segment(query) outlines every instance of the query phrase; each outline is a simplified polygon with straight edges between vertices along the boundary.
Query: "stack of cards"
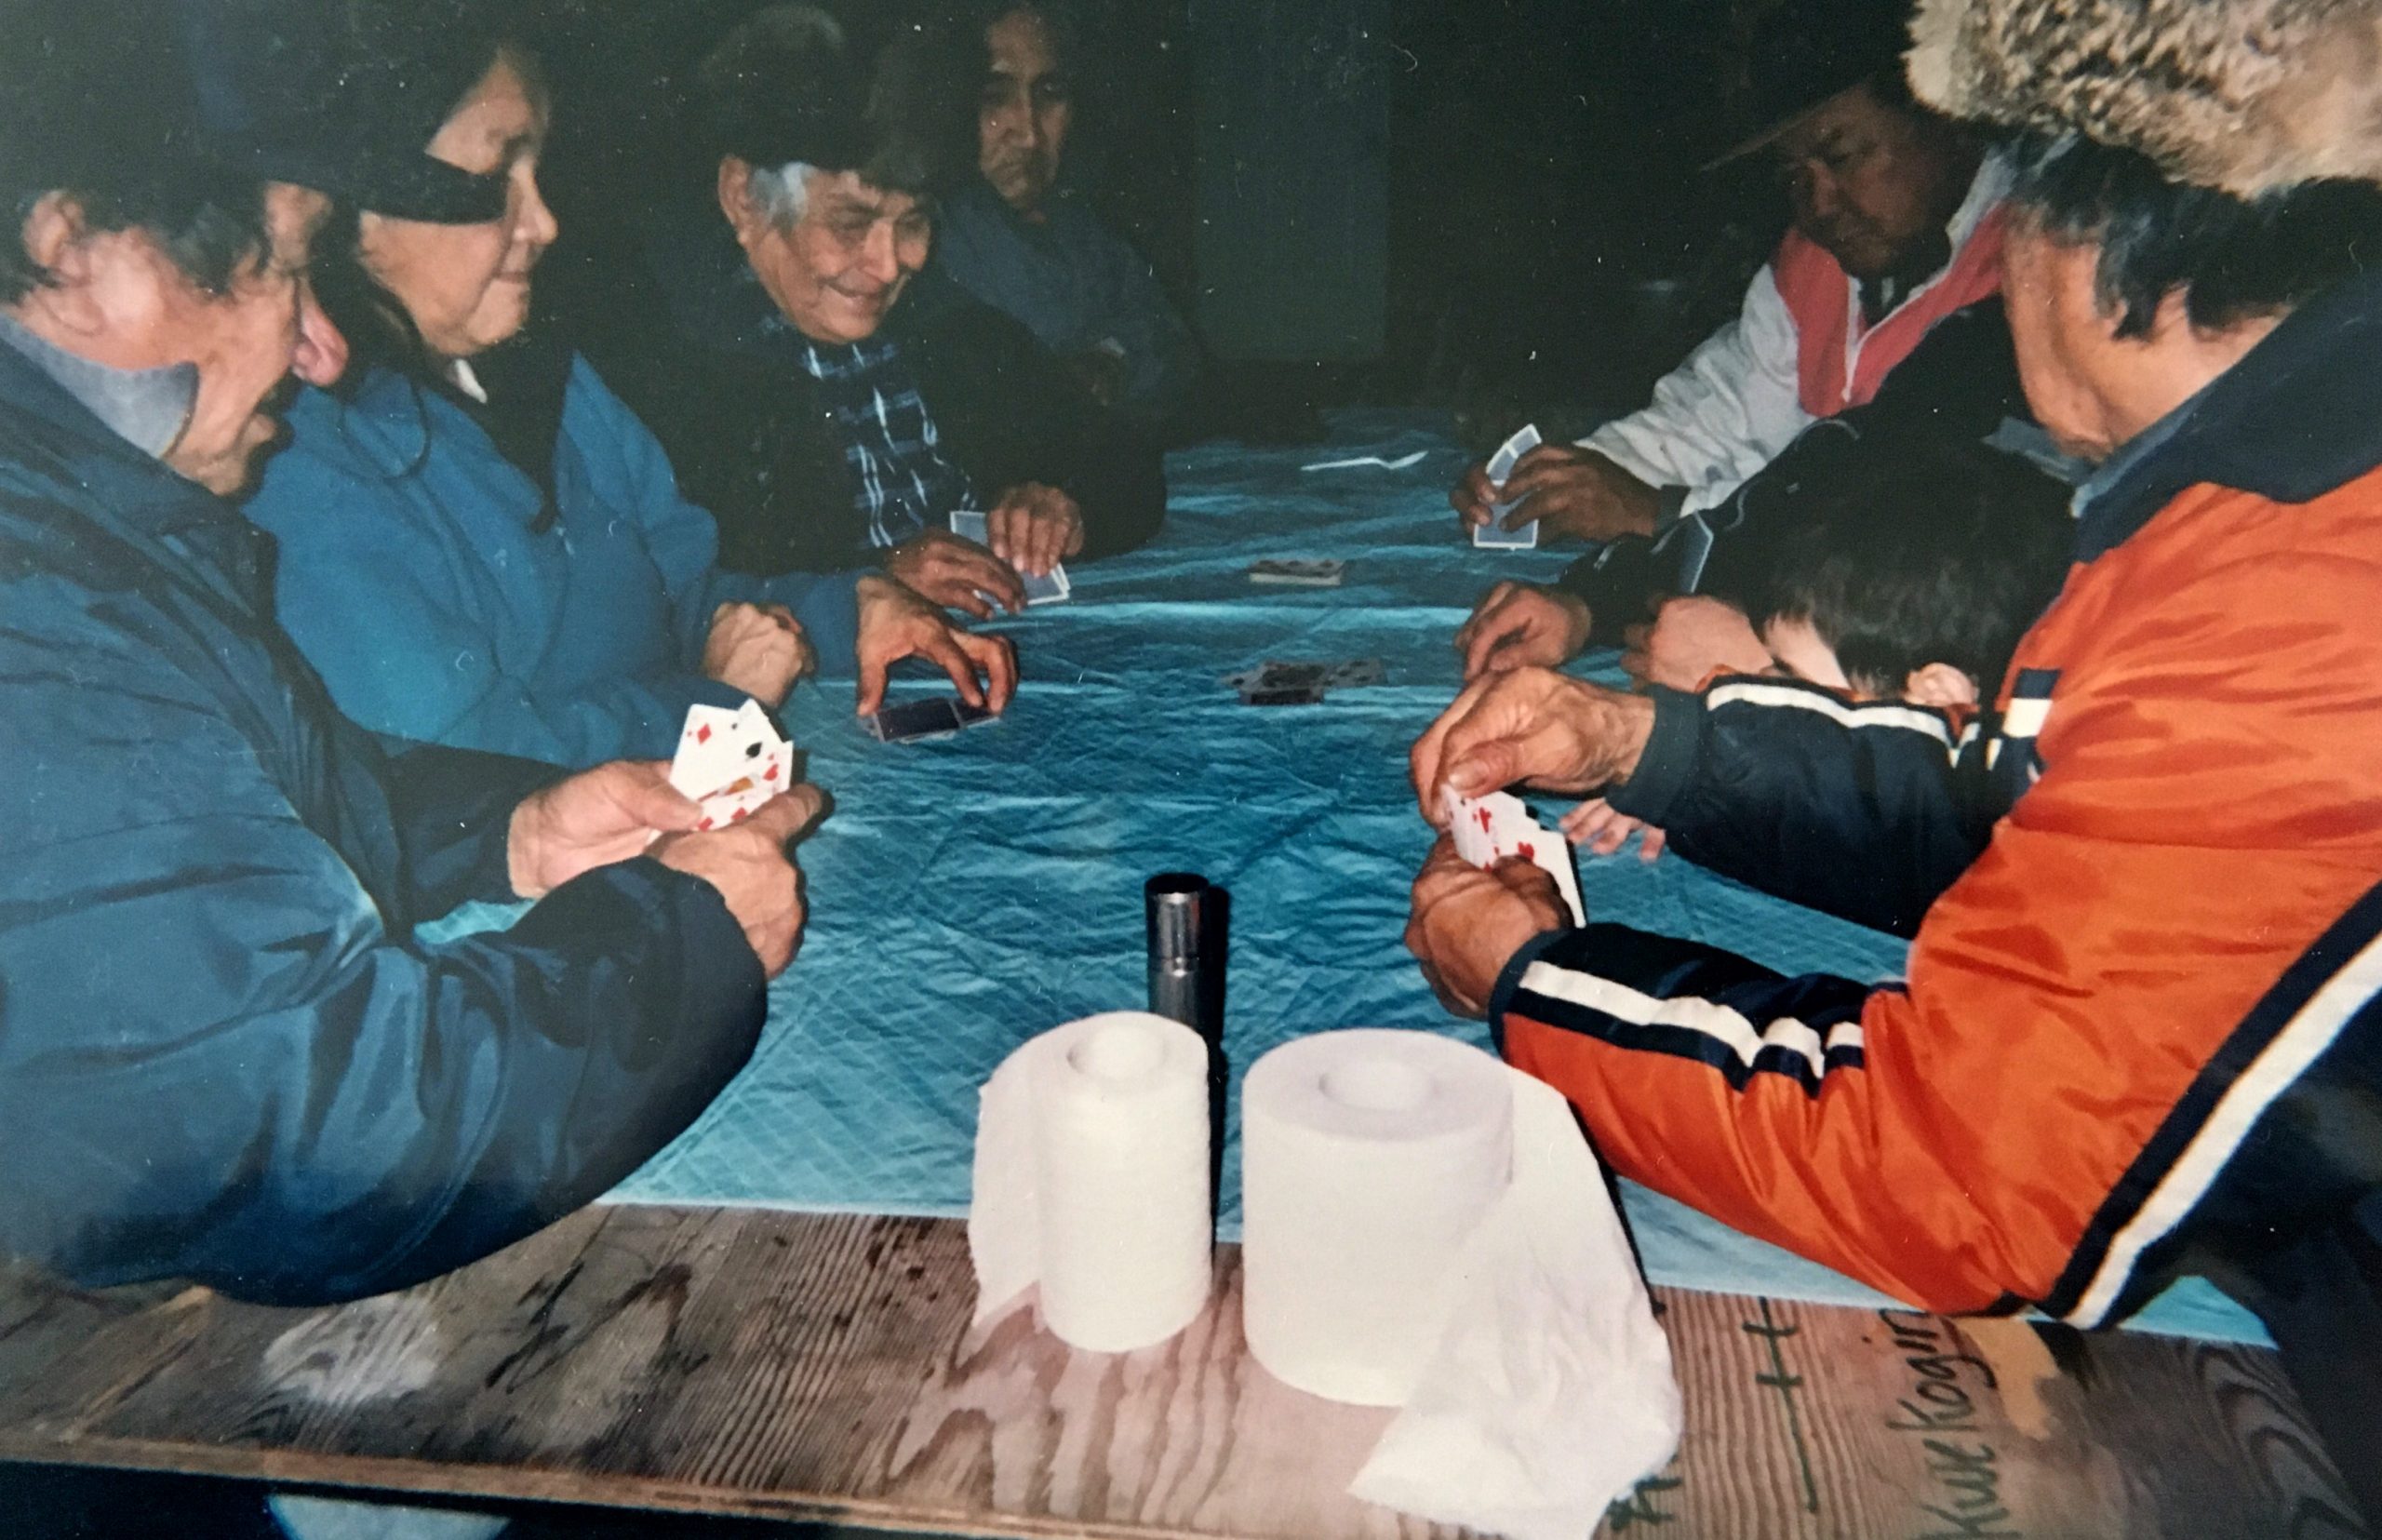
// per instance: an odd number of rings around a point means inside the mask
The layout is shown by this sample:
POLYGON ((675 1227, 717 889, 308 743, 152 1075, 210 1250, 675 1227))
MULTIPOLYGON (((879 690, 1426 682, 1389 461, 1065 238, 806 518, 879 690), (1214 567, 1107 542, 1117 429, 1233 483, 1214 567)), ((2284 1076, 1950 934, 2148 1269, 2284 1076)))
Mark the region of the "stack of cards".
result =
POLYGON ((1311 586, 1339 586, 1345 564, 1338 559, 1261 559, 1251 564, 1248 573, 1251 583, 1311 586))
MULTIPOLYGON (((1501 502, 1492 505, 1490 521, 1472 529, 1473 543, 1478 547, 1534 549, 1538 542, 1538 522, 1534 519, 1510 531, 1504 528, 1504 521, 1519 502, 1501 502)), ((1501 489, 1520 458, 1542 442, 1534 424, 1526 424, 1505 442, 1485 466, 1488 480, 1501 489)))
POLYGON ((793 745, 781 735, 764 709, 749 700, 738 710, 698 704, 690 706, 668 778, 671 786, 701 804, 704 817, 696 828, 703 831, 740 821, 791 784, 793 745))
POLYGON ((1465 798, 1449 790, 1443 799, 1457 853, 1469 864, 1486 870, 1506 857, 1531 861, 1552 877, 1576 925, 1585 925, 1586 918, 1570 843, 1558 832, 1548 831, 1538 824, 1519 798, 1502 791, 1479 799, 1465 798))
MULTIPOLYGON (((1047 574, 1039 577, 1023 573, 1019 574, 1027 606, 1067 600, 1071 595, 1071 584, 1063 565, 1055 563, 1047 574)), ((983 545, 989 545, 987 515, 981 510, 955 510, 948 517, 952 533, 983 545)))
POLYGON ((1360 659, 1337 663, 1266 662, 1257 667, 1224 676, 1222 682, 1238 691, 1244 705, 1307 704, 1320 703, 1331 690, 1379 685, 1386 675, 1380 659, 1360 659))
POLYGON ((906 743, 950 736, 966 728, 994 719, 995 714, 987 707, 970 704, 956 697, 938 697, 888 705, 863 719, 867 731, 883 743, 906 743))

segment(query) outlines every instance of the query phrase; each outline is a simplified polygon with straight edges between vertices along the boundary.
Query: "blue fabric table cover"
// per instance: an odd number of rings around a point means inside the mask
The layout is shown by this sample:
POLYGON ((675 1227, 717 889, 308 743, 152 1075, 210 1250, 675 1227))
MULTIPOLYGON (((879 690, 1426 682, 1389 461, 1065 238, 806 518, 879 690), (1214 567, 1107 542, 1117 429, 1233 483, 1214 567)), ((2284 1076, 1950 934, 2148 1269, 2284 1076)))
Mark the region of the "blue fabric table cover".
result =
MULTIPOLYGON (((836 810, 800 850, 810 913, 799 957, 773 987, 770 1021, 753 1062, 691 1128, 612 1194, 613 1200, 956 1216, 966 1212, 978 1087, 1010 1051, 1036 1033, 1092 1012, 1144 1004, 1142 881, 1159 870, 1196 870, 1232 891, 1226 1045, 1236 1079, 1265 1050, 1303 1033, 1361 1025, 1428 1028, 1486 1047, 1485 1028, 1440 1010, 1401 944, 1409 882, 1430 840, 1406 782, 1406 749, 1460 684, 1452 637, 1476 596, 1499 577, 1552 578, 1572 553, 1474 550, 1457 529, 1445 494, 1465 462, 1436 415, 1369 411, 1337 416, 1327 446, 1201 446, 1171 456, 1168 525, 1149 549, 1072 571, 1074 598, 997 624, 1017 642, 1026 681, 1005 719, 940 742, 881 746, 856 725, 846 684, 797 690, 787 726, 836 810), (1262 661, 1378 658, 1387 681, 1302 707, 1245 708, 1219 676, 1262 661), (1345 560, 1336 589, 1254 584, 1248 564, 1262 556, 1345 560), (1422 450, 1412 467, 1300 468, 1358 454, 1395 459, 1422 450)), ((1775 968, 1886 978, 1903 967, 1902 942, 1766 896, 1669 856, 1641 864, 1633 848, 1579 863, 1584 900, 1592 915, 1724 945, 1775 968)), ((1627 1183, 1624 1205, 1654 1282, 1853 1306, 1894 1301, 1627 1183)), ((2263 1343, 2257 1321, 2202 1281, 2185 1280, 2134 1321, 2143 1329, 2263 1343)), ((1224 1158, 1224 1230, 1238 1233, 1238 1147, 1224 1158)), ((1608 652, 1583 661, 1584 671, 1617 679, 1608 652)), ((1533 799, 1545 822, 1563 804, 1533 799)), ((898 692, 935 693, 923 677, 898 692)))

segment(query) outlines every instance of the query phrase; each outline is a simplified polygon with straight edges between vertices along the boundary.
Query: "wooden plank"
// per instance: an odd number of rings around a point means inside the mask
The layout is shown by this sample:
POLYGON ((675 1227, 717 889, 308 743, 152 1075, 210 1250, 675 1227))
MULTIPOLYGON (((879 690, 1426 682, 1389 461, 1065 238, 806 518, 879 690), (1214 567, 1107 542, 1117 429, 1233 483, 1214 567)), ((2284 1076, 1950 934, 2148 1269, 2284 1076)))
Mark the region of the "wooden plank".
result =
MULTIPOLYGON (((1352 1501, 1344 1490, 1390 1413, 1327 1403, 1280 1386, 1248 1358, 1239 1330, 1238 1252, 1221 1248, 1212 1306, 1174 1342, 1131 1355, 1072 1354, 1021 1311, 975 1330, 963 1227, 949 1221, 639 1208, 589 1211, 463 1272, 403 1293, 330 1310, 269 1310, 193 1290, 78 1293, 20 1274, 0 1281, 0 1458, 129 1466, 485 1498, 537 1498, 978 1533, 1451 1540, 1459 1533, 1352 1501)), ((2061 1337, 2057 1358, 2033 1328, 1659 1290, 1690 1419, 1680 1457, 1609 1515, 1603 1533, 1733 1536, 2354 1535, 2363 1531, 2268 1353, 2138 1336, 2061 1337)))

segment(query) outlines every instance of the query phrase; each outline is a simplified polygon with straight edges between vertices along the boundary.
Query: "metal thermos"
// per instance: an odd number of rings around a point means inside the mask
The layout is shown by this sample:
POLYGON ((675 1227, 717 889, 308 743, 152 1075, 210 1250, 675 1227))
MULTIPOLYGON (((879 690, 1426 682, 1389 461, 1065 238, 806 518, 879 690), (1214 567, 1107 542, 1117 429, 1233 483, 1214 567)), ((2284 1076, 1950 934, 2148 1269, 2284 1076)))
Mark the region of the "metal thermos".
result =
POLYGON ((1162 873, 1148 879, 1144 886, 1149 1008, 1152 1012, 1184 1024, 1198 1033, 1207 1044, 1209 1067, 1211 1209, 1220 1199, 1221 1157, 1224 1145, 1227 1064, 1223 1051, 1229 893, 1193 873, 1162 873))

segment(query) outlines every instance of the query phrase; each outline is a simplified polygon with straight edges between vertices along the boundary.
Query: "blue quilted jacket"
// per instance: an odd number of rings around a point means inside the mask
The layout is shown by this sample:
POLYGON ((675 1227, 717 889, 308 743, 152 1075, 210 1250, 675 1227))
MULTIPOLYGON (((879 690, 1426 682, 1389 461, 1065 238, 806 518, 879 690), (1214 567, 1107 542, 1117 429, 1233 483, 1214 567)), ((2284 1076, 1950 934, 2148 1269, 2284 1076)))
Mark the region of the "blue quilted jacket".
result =
POLYGON ((765 1009, 758 963, 710 887, 644 859, 592 872, 556 891, 508 931, 425 946, 412 927, 467 898, 503 896, 509 810, 555 771, 519 760, 426 747, 392 761, 336 711, 270 612, 271 541, 225 503, 126 445, 15 350, 0 345, 0 1248, 94 1285, 180 1275, 244 1297, 302 1303, 371 1294, 451 1268, 538 1229, 610 1186, 688 1123, 748 1056, 765 1009))

